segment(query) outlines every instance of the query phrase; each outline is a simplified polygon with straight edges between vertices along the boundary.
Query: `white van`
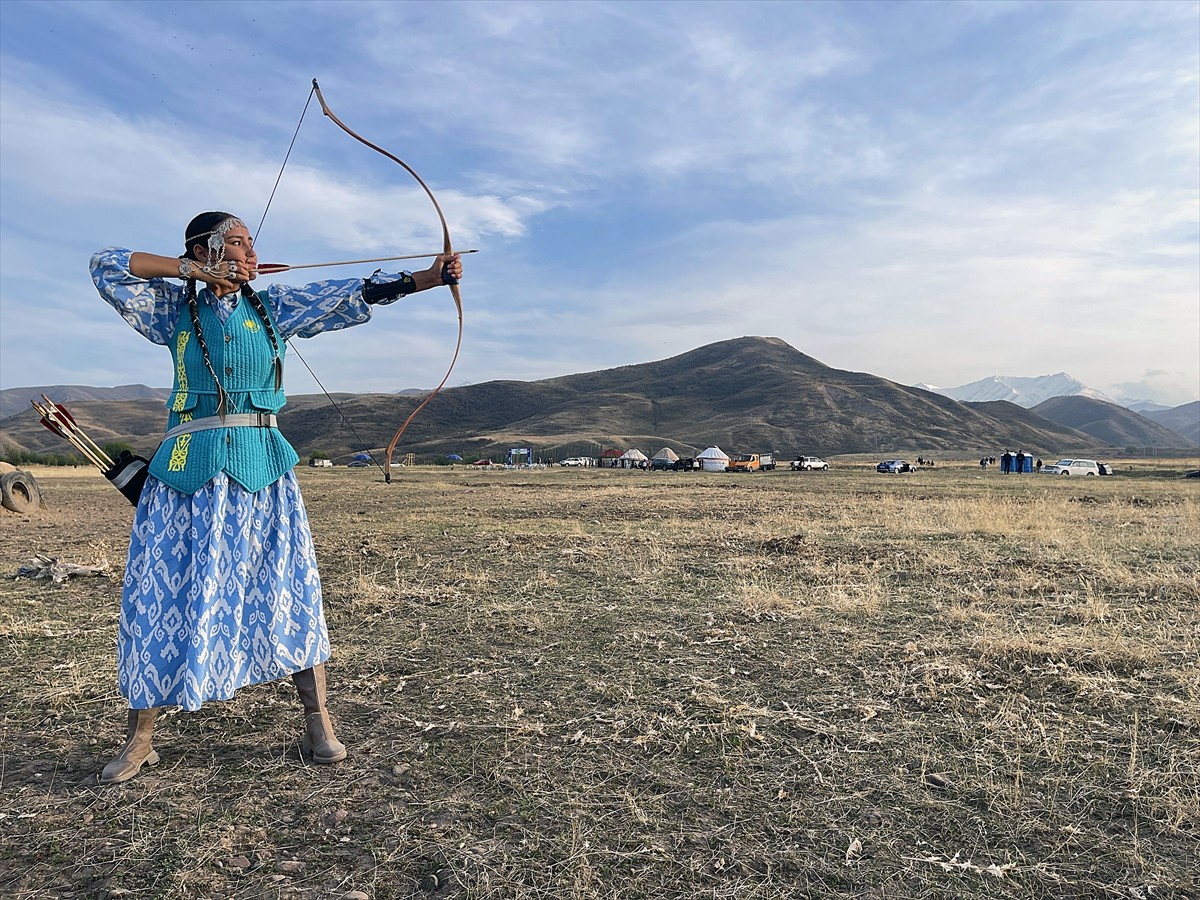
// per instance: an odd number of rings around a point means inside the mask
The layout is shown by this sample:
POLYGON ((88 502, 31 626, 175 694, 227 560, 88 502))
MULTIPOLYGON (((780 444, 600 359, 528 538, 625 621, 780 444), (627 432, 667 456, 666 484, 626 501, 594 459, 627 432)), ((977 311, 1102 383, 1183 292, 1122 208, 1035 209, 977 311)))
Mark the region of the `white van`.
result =
POLYGON ((1099 467, 1097 461, 1085 459, 1061 459, 1057 463, 1043 467, 1042 473, 1047 474, 1072 475, 1099 475, 1099 467))

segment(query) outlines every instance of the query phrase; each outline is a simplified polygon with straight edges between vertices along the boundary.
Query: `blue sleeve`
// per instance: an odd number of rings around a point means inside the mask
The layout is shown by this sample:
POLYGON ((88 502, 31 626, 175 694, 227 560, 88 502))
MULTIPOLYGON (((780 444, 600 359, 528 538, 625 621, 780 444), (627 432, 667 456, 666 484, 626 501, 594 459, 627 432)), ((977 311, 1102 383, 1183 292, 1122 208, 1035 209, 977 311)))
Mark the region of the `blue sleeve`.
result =
POLYGON ((366 322, 371 318, 370 308, 361 298, 361 279, 340 279, 318 282, 300 287, 274 284, 264 291, 284 340, 294 336, 306 338, 327 331, 339 330, 366 322))
MULTIPOLYGON (((308 338, 327 331, 335 331, 367 322, 371 319, 372 309, 362 298, 362 278, 322 281, 298 287, 277 284, 269 286, 264 293, 284 339, 295 337, 308 338)), ((399 275, 377 275, 371 277, 371 281, 386 281, 399 279, 399 275)))
POLYGON ((137 331, 152 342, 167 345, 174 330, 185 295, 183 286, 161 278, 143 279, 134 276, 129 270, 130 250, 114 247, 97 252, 91 259, 91 275, 100 295, 137 331))

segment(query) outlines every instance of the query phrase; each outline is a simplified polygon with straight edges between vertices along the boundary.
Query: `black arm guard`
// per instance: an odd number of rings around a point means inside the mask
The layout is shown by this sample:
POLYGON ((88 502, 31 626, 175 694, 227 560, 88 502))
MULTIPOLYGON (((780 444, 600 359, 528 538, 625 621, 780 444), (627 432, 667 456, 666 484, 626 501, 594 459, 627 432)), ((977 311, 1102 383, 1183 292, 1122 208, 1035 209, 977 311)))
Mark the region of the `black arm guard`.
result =
POLYGON ((385 305, 394 301, 399 297, 416 292, 416 283, 411 274, 405 274, 401 279, 391 282, 375 283, 365 280, 362 289, 363 300, 370 305, 385 305))
POLYGON ((148 461, 141 457, 133 455, 127 450, 122 450, 112 468, 104 472, 104 476, 136 507, 146 481, 148 473, 148 461))

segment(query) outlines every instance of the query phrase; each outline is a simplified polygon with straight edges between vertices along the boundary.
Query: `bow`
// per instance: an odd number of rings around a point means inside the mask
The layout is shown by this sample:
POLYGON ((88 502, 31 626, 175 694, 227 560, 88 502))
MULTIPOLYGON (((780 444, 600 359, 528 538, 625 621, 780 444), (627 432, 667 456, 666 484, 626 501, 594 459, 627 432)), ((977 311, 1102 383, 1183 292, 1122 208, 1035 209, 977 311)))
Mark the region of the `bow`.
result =
MULTIPOLYGON (((396 163, 411 175, 425 192, 437 213, 443 233, 443 254, 454 254, 452 240, 444 214, 433 192, 413 168, 398 157, 355 132, 336 116, 325 101, 316 78, 312 82, 314 92, 325 115, 350 136, 396 163)), ((402 435, 415 416, 437 395, 448 380, 456 363, 461 347, 463 332, 463 307, 459 287, 456 282, 448 284, 457 309, 458 321, 458 335, 454 353, 447 371, 437 386, 408 416, 398 430, 387 447, 384 472, 386 484, 391 482, 391 457, 402 435)))

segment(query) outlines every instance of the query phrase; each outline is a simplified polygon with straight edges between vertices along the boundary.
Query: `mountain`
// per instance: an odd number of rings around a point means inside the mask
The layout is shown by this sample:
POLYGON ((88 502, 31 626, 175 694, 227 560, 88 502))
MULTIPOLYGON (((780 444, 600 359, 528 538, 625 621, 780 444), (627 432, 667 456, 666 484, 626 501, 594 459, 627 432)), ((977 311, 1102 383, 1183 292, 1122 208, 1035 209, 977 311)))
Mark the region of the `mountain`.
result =
POLYGON ((61 385, 7 388, 0 391, 0 420, 31 409, 30 400, 39 400, 43 393, 56 402, 65 404, 81 401, 117 401, 150 399, 165 400, 169 393, 168 389, 151 388, 141 384, 134 384, 108 388, 77 385, 61 385))
POLYGON ((979 402, 1005 400, 1026 408, 1031 408, 1052 397, 1080 395, 1112 403, 1117 401, 1102 392, 1087 386, 1061 371, 1057 374, 1031 377, 1009 376, 992 376, 957 387, 945 388, 922 384, 916 386, 960 401, 979 402))
POLYGON ((1163 426, 1168 428, 1195 443, 1200 444, 1200 400, 1173 408, 1145 411, 1143 415, 1163 426))
POLYGON ((1131 398, 1119 397, 1115 402, 1119 405, 1144 415, 1150 412, 1168 411, 1174 408, 1148 400, 1131 398))
POLYGON ((1031 411, 1046 419, 1087 433, 1103 444, 1120 447, 1188 448, 1198 443, 1149 418, 1119 405, 1083 396, 1061 396, 1046 400, 1034 407, 1031 411))
MULTIPOLYGON (((861 453, 924 455, 964 452, 972 456, 1016 446, 1043 456, 1081 452, 1100 443, 1090 435, 1053 422, 1009 402, 969 404, 867 374, 834 369, 772 337, 747 337, 711 344, 665 360, 529 382, 497 381, 446 389, 411 423, 397 452, 491 454, 511 447, 534 446, 546 451, 578 447, 564 456, 595 452, 604 447, 639 447, 651 453, 666 445, 687 456, 715 443, 730 452, 773 451, 782 455, 861 453)), ((293 397, 281 415, 281 427, 302 455, 320 450, 336 458, 367 448, 385 447, 419 399, 388 394, 342 395, 335 410, 323 397, 293 397)), ((165 421, 165 410, 157 403, 148 423, 127 402, 76 402, 71 409, 84 428, 101 430, 98 441, 123 437, 144 453, 150 451, 165 421)), ((58 449, 57 438, 38 426, 32 411, 0 422, 4 441, 31 450, 58 449)))
MULTIPOLYGON (((84 401, 65 404, 72 416, 94 442, 101 447, 110 442, 119 441, 127 443, 137 451, 152 450, 160 441, 167 417, 164 401, 157 400, 84 401)), ((31 409, 0 421, 0 454, 6 446, 36 452, 72 452, 70 444, 41 425, 36 411, 31 409)), ((50 395, 57 402, 58 397, 50 395)))

